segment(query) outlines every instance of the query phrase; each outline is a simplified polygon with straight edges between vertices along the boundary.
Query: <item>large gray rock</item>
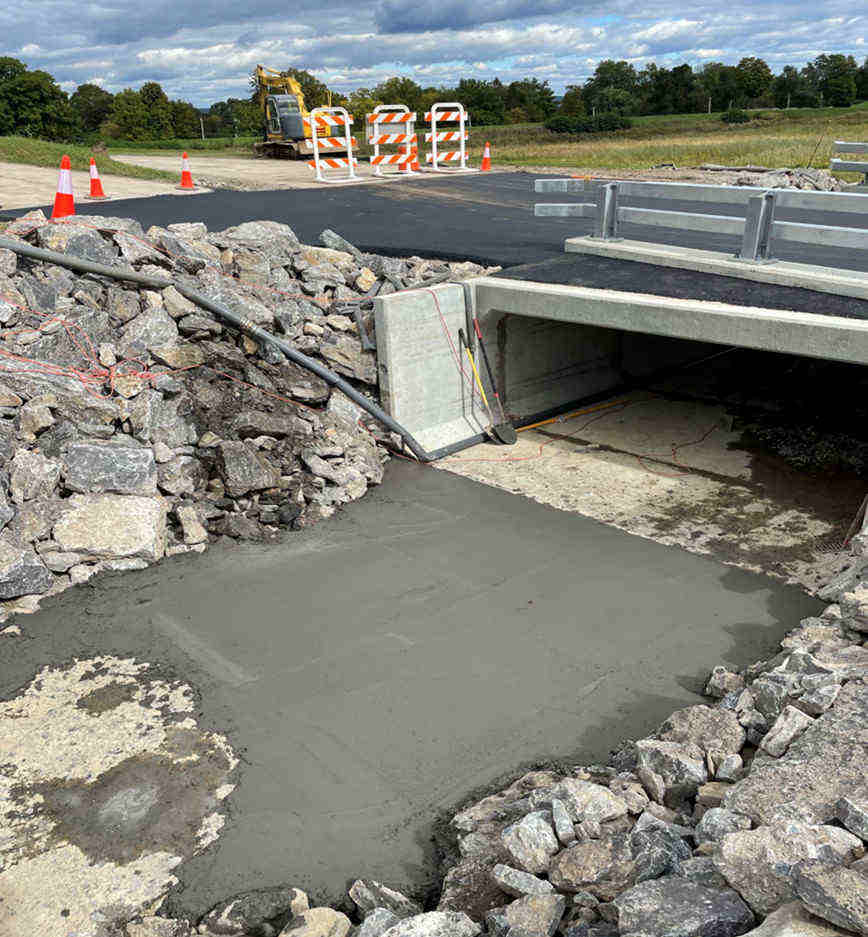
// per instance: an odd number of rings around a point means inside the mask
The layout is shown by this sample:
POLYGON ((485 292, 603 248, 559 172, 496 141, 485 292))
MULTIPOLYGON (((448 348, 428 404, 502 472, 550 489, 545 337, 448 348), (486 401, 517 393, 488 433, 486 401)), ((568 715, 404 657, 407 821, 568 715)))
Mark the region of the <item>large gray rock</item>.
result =
POLYGON ((382 937, 475 937, 481 932, 482 928, 465 914, 458 912, 451 912, 433 911, 406 918, 385 932, 382 937))
POLYGON ((707 888, 681 878, 672 877, 641 883, 616 897, 613 902, 618 914, 618 928, 622 934, 640 933, 655 937, 735 937, 748 931, 754 923, 754 914, 734 890, 707 888))
POLYGON ((352 927, 350 919, 342 913, 327 907, 317 907, 301 911, 297 916, 293 917, 280 933, 280 937, 347 937, 352 927))
POLYGON ((377 907, 388 909, 401 919, 420 914, 422 910, 421 906, 398 891, 374 880, 365 880, 359 879, 354 882, 349 890, 349 896, 363 915, 377 907))
MULTIPOLYGON (((492 867, 484 860, 468 857, 463 859, 449 870, 443 880, 440 897, 436 910, 462 912, 475 921, 482 922, 487 912, 502 905, 506 899, 506 893, 499 886, 492 875, 492 867)), ((528 873, 516 872, 517 875, 523 875, 530 879, 535 878, 528 873)))
POLYGON ((148 915, 127 923, 125 931, 127 937, 191 937, 193 931, 189 921, 148 915))
POLYGON ((500 890, 507 894, 518 898, 530 895, 540 895, 552 893, 554 888, 551 882, 526 872, 501 864, 497 864, 490 870, 491 878, 500 890))
POLYGON ((600 823, 626 816, 629 810, 625 801, 600 784, 574 778, 565 778, 552 788, 533 791, 528 797, 533 806, 551 808, 554 800, 560 800, 566 808, 568 815, 573 822, 591 821, 600 823))
POLYGON ((37 242, 40 247, 67 254, 71 257, 111 265, 118 255, 117 249, 105 240, 96 230, 92 230, 85 219, 77 219, 69 222, 49 224, 39 228, 37 232, 37 242))
POLYGON ((745 742, 745 733, 735 713, 722 707, 712 707, 698 705, 675 711, 662 725, 657 733, 660 740, 694 744, 704 751, 718 751, 727 754, 738 753, 745 742))
POLYGON ((838 801, 836 812, 837 819, 853 834, 868 842, 868 785, 864 785, 859 788, 848 793, 838 801))
POLYGON ((20 505, 29 500, 36 499, 42 500, 51 498, 60 476, 60 463, 53 459, 48 459, 40 453, 21 448, 17 450, 11 462, 10 485, 13 503, 20 505))
POLYGON ((279 481, 279 471, 256 451, 244 443, 236 441, 220 441, 217 446, 217 468, 229 494, 234 497, 241 497, 249 492, 275 487, 279 481))
POLYGON ((64 447, 62 458, 64 485, 70 490, 81 493, 96 493, 111 492, 121 494, 152 494, 156 493, 157 471, 153 452, 148 446, 112 445, 96 442, 71 442, 64 447))
POLYGON ((122 348, 126 348, 134 342, 139 342, 147 348, 163 346, 177 342, 179 335, 177 325, 163 308, 154 308, 142 313, 128 323, 122 330, 120 344, 122 348))
POLYGON ((561 921, 567 902, 563 896, 551 894, 523 897, 502 908, 490 911, 486 916, 485 920, 489 934, 493 937, 552 937, 561 921))
POLYGON ((320 353, 332 368, 339 373, 356 379, 371 385, 377 385, 377 370, 376 357, 373 352, 363 350, 360 340, 347 335, 340 335, 333 343, 325 341, 320 348, 320 353))
POLYGON ((600 900, 608 901, 626 886, 633 871, 632 850, 629 835, 617 834, 606 839, 590 840, 579 843, 561 852, 552 860, 549 871, 549 879, 558 891, 569 892, 588 891, 600 900))
POLYGON ((276 925, 278 929, 287 923, 289 919, 308 909, 309 905, 307 895, 301 889, 285 886, 276 886, 242 894, 221 903, 206 914, 201 922, 212 935, 235 937, 246 935, 253 937, 265 937, 269 932, 268 928, 276 925))
POLYGON ((561 848, 546 814, 540 810, 528 814, 519 821, 505 828, 501 836, 501 841, 516 865, 523 870, 532 874, 547 873, 551 857, 561 848))
POLYGON ((380 937, 400 920, 394 913, 385 908, 375 908, 368 913, 362 922, 355 931, 353 937, 380 937))
POLYGON ((760 926, 748 932, 747 937, 852 937, 852 935, 844 932, 806 911, 801 902, 797 901, 783 905, 775 911, 768 915, 760 926))
POLYGON ((839 827, 827 826, 810 826, 793 821, 730 834, 724 837, 714 858, 718 870, 758 914, 764 915, 794 898, 792 873, 795 866, 806 860, 816 860, 826 863, 840 863, 852 861, 865 853, 861 840, 839 827))
POLYGON ((160 559, 165 551, 166 527, 166 505, 163 498, 104 494, 100 495, 75 495, 69 500, 70 507, 55 524, 53 534, 62 551, 102 557, 140 557, 152 561, 160 559))
POLYGON ((824 823, 835 819, 839 799, 864 782, 864 766, 868 761, 868 738, 863 730, 868 721, 868 684, 852 682, 844 686, 832 708, 813 722, 790 746, 785 755, 778 759, 755 759, 749 774, 730 788, 725 797, 724 806, 750 817, 756 825, 768 823, 778 816, 797 817, 808 823, 824 823))
POLYGON ((794 870, 793 881, 795 893, 809 912, 833 924, 862 935, 868 935, 868 877, 854 869, 841 866, 830 866, 819 863, 804 863, 794 870))
POLYGON ((234 430, 241 439, 262 436, 269 436, 279 439, 291 435, 306 436, 311 434, 311 424, 293 414, 277 413, 270 413, 263 411, 246 410, 237 414, 232 423, 234 430))
POLYGON ((718 842, 725 836, 731 833, 750 829, 751 825, 750 819, 725 808, 719 807, 714 807, 705 812, 696 826, 694 835, 697 845, 706 842, 718 842))
POLYGON ((793 706, 787 705, 782 711, 762 740, 761 749, 773 757, 778 757, 786 752, 790 745, 813 721, 812 717, 793 706))
POLYGON ((54 577, 30 548, 22 546, 8 536, 0 536, 0 599, 10 599, 25 595, 43 594, 54 584, 54 577))
POLYGON ((638 768, 652 772, 662 778, 666 791, 665 800, 668 806, 677 807, 686 799, 694 795, 700 785, 708 780, 706 761, 702 750, 694 744, 651 740, 645 739, 636 743, 638 768))

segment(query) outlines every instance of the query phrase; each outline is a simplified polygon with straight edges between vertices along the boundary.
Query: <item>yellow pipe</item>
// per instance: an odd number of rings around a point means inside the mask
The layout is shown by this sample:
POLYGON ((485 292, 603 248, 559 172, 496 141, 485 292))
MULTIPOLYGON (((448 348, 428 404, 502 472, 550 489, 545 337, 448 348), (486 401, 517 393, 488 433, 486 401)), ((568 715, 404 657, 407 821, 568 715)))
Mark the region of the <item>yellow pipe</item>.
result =
POLYGON ((465 350, 469 359, 474 376, 486 409, 489 409, 488 402, 472 355, 469 348, 465 346, 465 350))
POLYGON ((606 409, 628 402, 626 398, 581 410, 564 416, 554 417, 526 426, 519 428, 516 432, 521 432, 533 429, 542 426, 557 422, 564 422, 575 417, 606 409))

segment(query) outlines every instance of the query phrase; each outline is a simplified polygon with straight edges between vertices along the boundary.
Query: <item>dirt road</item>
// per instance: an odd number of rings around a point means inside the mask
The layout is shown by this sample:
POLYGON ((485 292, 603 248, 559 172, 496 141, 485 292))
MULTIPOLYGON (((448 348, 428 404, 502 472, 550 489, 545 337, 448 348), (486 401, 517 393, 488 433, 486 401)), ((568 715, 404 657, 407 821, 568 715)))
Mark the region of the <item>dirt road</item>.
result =
MULTIPOLYGON (((52 203, 57 188, 58 169, 16 163, 0 162, 0 209, 6 210, 52 203)), ((145 197, 159 195, 189 195, 198 193, 182 192, 170 183, 105 174, 101 179, 109 202, 121 199, 145 197)), ((72 171, 73 188, 76 200, 90 204, 104 204, 100 202, 88 202, 85 197, 89 191, 90 183, 88 171, 72 171)), ((163 168, 180 172, 178 158, 173 156, 163 168)), ((198 188, 199 193, 211 190, 204 188, 198 188)))

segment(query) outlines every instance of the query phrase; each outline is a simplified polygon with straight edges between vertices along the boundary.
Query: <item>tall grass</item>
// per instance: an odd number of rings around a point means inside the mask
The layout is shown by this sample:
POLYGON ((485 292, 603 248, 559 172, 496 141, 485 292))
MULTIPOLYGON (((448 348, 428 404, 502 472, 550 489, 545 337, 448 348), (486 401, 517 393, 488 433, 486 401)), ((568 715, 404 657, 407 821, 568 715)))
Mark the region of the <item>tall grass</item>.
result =
POLYGON ((95 157, 100 174, 111 174, 129 177, 154 180, 177 181, 177 174, 118 162, 112 159, 106 153, 93 152, 89 147, 72 144, 57 143, 22 137, 8 136, 0 138, 0 161, 47 167, 58 168, 63 154, 69 155, 72 169, 88 170, 91 156, 95 157))

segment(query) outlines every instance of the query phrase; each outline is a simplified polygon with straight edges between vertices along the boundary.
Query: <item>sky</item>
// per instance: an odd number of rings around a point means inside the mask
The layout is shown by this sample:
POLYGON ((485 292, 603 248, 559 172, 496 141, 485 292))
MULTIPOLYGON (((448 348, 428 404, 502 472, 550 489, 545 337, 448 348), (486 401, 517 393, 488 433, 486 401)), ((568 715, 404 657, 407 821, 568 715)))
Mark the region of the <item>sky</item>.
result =
POLYGON ((868 14, 860 0, 692 0, 644 0, 488 0, 472 3, 455 0, 374 0, 365 4, 346 0, 201 0, 194 5, 168 0, 29 0, 5 3, 0 11, 0 55, 10 55, 50 72, 70 93, 80 83, 93 82, 112 92, 158 80, 170 97, 188 99, 198 106, 248 94, 247 77, 256 64, 307 69, 338 91, 369 87, 395 74, 410 76, 422 86, 452 84, 460 77, 499 78, 505 82, 531 76, 547 81, 558 94, 569 84, 582 84, 602 58, 625 59, 640 67, 649 61, 668 67, 687 61, 695 67, 712 60, 734 64, 747 55, 763 57, 776 72, 787 63, 800 66, 824 52, 852 53, 860 64, 868 55, 868 14))

